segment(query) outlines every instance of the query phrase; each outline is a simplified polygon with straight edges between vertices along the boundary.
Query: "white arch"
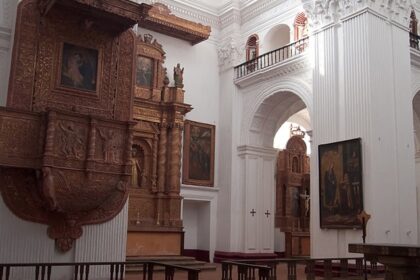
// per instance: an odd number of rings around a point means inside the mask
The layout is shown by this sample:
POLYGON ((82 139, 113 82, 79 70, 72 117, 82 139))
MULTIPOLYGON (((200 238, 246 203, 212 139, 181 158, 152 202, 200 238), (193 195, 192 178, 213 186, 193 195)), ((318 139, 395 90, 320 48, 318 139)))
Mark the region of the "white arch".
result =
POLYGON ((299 79, 293 78, 287 78, 276 81, 262 90, 258 94, 249 93, 250 96, 244 104, 243 111, 243 119, 241 129, 241 139, 246 142, 240 144, 249 144, 250 138, 250 131, 252 122, 258 109, 263 102, 268 98, 276 94, 280 94, 283 92, 290 92, 294 94, 300 98, 306 106, 309 112, 310 117, 312 120, 312 109, 313 105, 312 92, 311 87, 305 82, 299 79))

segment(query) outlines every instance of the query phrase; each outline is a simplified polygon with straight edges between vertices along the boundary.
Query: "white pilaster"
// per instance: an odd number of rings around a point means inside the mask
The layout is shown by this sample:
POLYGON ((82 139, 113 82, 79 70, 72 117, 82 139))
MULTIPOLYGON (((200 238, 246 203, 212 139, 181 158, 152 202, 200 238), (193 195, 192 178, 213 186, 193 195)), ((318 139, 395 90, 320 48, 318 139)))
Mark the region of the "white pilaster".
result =
POLYGON ((409 9, 408 1, 349 1, 342 1, 306 1, 314 30, 313 41, 315 46, 314 91, 314 152, 311 158, 311 203, 311 248, 313 257, 340 256, 347 256, 347 243, 361 242, 361 232, 352 230, 321 230, 319 226, 319 185, 317 147, 320 144, 362 137, 364 204, 364 209, 373 216, 368 225, 368 242, 406 243, 412 244, 417 242, 417 210, 414 162, 413 122, 409 39, 406 26, 409 9))

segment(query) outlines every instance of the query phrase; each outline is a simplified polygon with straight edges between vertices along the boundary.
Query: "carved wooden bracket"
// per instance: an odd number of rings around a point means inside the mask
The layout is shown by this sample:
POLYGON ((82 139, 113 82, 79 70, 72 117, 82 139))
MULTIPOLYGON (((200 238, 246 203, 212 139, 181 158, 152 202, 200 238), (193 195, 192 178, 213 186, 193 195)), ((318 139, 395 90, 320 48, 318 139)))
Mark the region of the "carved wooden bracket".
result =
POLYGON ((119 213, 126 201, 128 192, 127 186, 130 177, 131 163, 132 123, 108 120, 51 110, 46 114, 38 114, 19 112, 8 109, 0 108, 0 124, 1 146, 0 162, 1 168, 0 179, 3 183, 1 191, 4 201, 12 212, 20 218, 49 225, 48 236, 55 239, 59 250, 66 251, 70 249, 74 241, 82 235, 82 225, 100 223, 110 220, 119 213))

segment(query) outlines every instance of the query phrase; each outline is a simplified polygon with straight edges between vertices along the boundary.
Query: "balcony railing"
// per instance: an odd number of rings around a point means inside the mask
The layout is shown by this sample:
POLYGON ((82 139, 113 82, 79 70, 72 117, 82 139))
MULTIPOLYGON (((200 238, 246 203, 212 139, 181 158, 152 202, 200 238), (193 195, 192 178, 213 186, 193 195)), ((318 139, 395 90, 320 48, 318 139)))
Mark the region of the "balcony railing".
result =
POLYGON ((245 76, 254 72, 268 67, 300 54, 306 50, 309 43, 309 37, 305 37, 297 41, 267 53, 261 55, 254 59, 248 61, 235 67, 235 76, 237 79, 245 76))
POLYGON ((416 34, 412 33, 410 33, 410 47, 412 48, 416 48, 414 49, 420 50, 419 48, 419 44, 420 36, 416 34))

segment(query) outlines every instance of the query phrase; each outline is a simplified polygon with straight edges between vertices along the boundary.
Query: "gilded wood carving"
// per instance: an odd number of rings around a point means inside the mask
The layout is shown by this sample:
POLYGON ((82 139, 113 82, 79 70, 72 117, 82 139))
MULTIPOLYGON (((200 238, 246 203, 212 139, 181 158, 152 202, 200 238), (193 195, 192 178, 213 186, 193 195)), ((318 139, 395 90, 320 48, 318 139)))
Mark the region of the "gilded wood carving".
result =
POLYGON ((134 78, 135 38, 127 23, 133 20, 126 8, 133 5, 140 9, 139 5, 117 0, 105 0, 100 7, 93 1, 46 1, 24 0, 19 5, 7 108, 0 108, 0 162, 3 199, 13 213, 23 219, 48 225, 48 236, 56 241, 57 247, 64 252, 71 249, 74 241, 82 235, 82 225, 106 222, 118 214, 126 202, 130 180, 133 126, 131 121, 134 78), (103 22, 105 15, 113 18, 113 25, 109 28, 103 22), (84 12, 87 5, 94 12, 88 15, 84 12), (66 5, 70 5, 75 12, 69 14, 66 5), (114 25, 116 17, 121 24, 114 25))
POLYGON ((142 12, 143 13, 138 22, 139 26, 162 33, 167 35, 185 40, 191 42, 193 45, 208 39, 211 32, 211 27, 189 21, 176 16, 172 14, 168 7, 160 3, 156 3, 152 5, 142 4, 143 9, 142 12))
POLYGON ((137 46, 135 98, 133 109, 133 117, 137 122, 133 131, 132 174, 130 188, 129 217, 129 231, 144 231, 165 232, 169 231, 182 232, 182 223, 180 217, 180 184, 181 138, 185 113, 191 110, 190 106, 183 103, 184 93, 181 87, 168 87, 169 82, 166 73, 166 69, 162 67, 166 55, 161 45, 148 34, 137 36, 137 46))

